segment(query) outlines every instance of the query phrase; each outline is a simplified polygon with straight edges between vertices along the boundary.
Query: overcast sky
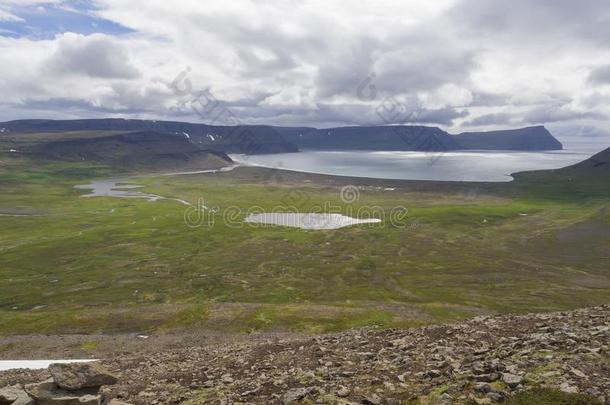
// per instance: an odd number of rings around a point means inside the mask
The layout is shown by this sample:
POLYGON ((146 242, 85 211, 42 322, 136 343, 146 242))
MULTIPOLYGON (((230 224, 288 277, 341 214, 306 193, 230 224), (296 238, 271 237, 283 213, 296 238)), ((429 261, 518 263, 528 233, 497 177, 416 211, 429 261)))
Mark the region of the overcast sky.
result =
POLYGON ((399 1, 271 0, 110 0, 78 1, 0 0, 0 119, 110 117, 168 119, 216 123, 210 114, 196 114, 190 101, 205 89, 242 123, 321 127, 347 125, 417 123, 438 126, 451 132, 474 129, 492 129, 544 124, 560 137, 604 143, 610 130, 610 7, 608 0, 403 0, 399 1), (193 90, 177 92, 170 85, 180 74, 180 90, 189 82, 193 90))

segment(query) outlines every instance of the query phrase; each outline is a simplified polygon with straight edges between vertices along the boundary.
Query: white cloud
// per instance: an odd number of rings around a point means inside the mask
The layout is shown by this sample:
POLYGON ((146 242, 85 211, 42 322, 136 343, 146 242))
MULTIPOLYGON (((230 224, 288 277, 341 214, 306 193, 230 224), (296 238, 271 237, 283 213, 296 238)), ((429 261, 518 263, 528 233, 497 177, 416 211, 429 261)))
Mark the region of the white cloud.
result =
POLYGON ((0 9, 0 22, 22 22, 25 21, 21 18, 7 11, 0 9))
POLYGON ((101 34, 95 34, 87 36, 71 33, 67 33, 57 37, 55 41, 55 51, 46 62, 47 67, 57 75, 84 75, 92 77, 111 79, 136 79, 140 73, 130 63, 128 54, 122 44, 117 39, 101 34))
MULTIPOLYGON (((27 115, 28 110, 54 117, 111 115, 200 120, 185 107, 175 108, 180 101, 166 86, 188 65, 194 90, 210 89, 216 97, 224 101, 243 122, 291 125, 331 125, 379 123, 374 109, 389 95, 398 100, 415 100, 421 109, 420 118, 455 131, 474 128, 487 129, 542 122, 571 123, 597 119, 602 127, 608 116, 607 68, 610 64, 610 8, 605 0, 539 2, 534 0, 474 0, 345 2, 337 0, 284 1, 218 0, 168 2, 164 0, 95 0, 98 16, 136 31, 120 35, 66 33, 47 40, 0 38, 0 92, 8 97, 0 101, 3 119, 27 115), (364 87, 374 90, 374 97, 360 97, 357 89, 371 72, 376 76, 364 87)), ((0 0, 6 13, 24 2, 0 0)), ((27 0, 30 6, 40 5, 43 1, 27 0)))

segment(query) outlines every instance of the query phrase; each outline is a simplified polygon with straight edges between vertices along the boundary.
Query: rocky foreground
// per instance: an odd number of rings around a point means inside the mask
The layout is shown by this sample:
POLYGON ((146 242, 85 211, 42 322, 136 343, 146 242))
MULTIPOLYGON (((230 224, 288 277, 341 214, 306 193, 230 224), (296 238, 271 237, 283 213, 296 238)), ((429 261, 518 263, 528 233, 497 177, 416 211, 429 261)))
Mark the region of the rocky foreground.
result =
MULTIPOLYGON (((120 355, 102 360, 102 364, 118 378, 118 384, 103 386, 99 392, 105 404, 113 398, 135 405, 231 403, 278 404, 307 403, 334 404, 367 404, 430 403, 489 403, 500 402, 520 391, 543 386, 553 387, 565 392, 587 394, 605 404, 610 404, 610 305, 567 312, 514 316, 478 317, 464 323, 399 330, 355 330, 324 336, 250 343, 242 342, 174 349, 146 355, 120 355)), ((49 372, 12 371, 0 374, 0 385, 33 383, 49 377, 49 372)))

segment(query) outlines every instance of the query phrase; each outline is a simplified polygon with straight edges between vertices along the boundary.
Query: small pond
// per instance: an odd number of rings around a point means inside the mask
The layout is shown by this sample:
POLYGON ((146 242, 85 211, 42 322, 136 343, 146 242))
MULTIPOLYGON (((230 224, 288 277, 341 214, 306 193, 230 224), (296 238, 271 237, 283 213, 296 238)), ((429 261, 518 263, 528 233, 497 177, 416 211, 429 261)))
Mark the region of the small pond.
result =
POLYGON ((333 213, 329 214, 311 213, 263 213, 259 214, 250 214, 245 218, 245 222, 249 223, 273 225, 292 227, 311 230, 317 230, 338 229, 344 227, 361 224, 379 223, 382 220, 373 218, 365 219, 361 219, 353 218, 339 214, 333 213))

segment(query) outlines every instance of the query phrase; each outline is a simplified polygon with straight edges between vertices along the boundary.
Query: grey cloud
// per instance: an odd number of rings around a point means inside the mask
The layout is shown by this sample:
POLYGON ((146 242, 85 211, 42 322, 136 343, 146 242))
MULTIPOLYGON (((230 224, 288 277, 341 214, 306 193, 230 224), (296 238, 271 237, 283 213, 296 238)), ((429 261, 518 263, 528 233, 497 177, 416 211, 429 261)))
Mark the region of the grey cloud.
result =
POLYGON ((399 115, 383 114, 383 107, 385 101, 376 106, 362 105, 339 105, 319 104, 316 114, 326 121, 332 120, 333 118, 344 125, 380 125, 403 124, 413 124, 417 123, 422 124, 452 125, 454 119, 466 117, 467 112, 448 107, 439 109, 434 109, 418 108, 404 115, 398 114, 399 115))
POLYGON ((599 45, 610 46, 610 9, 606 0, 565 0, 543 1, 519 0, 506 1, 502 0, 463 0, 449 13, 450 21, 459 25, 463 33, 480 36, 483 41, 485 35, 494 35, 498 37, 509 39, 511 43, 531 46, 533 42, 541 43, 546 46, 554 46, 560 40, 571 42, 580 40, 589 41, 599 45))
POLYGON ((383 41, 367 37, 361 37, 317 62, 319 66, 316 84, 319 96, 354 96, 359 85, 368 78, 372 78, 371 83, 380 94, 386 96, 395 96, 413 93, 417 91, 430 91, 448 83, 460 84, 467 83, 470 75, 476 66, 475 53, 466 46, 428 29, 422 29, 418 32, 410 31, 398 32, 383 41))
POLYGON ((115 114, 137 114, 145 112, 150 112, 148 109, 135 107, 112 107, 96 105, 89 101, 81 99, 69 98, 51 98, 47 99, 41 100, 30 99, 22 101, 19 105, 22 108, 30 110, 62 111, 68 113, 87 113, 89 112, 115 114))
POLYGON ((594 112, 588 112, 576 111, 565 105, 561 106, 554 106, 545 106, 537 107, 527 112, 523 117, 524 122, 532 124, 541 124, 553 122, 557 122, 584 119, 606 119, 607 117, 602 114, 594 112))
POLYGON ((448 36, 442 36, 434 30, 424 28, 418 32, 410 32, 399 36, 394 42, 388 52, 381 54, 375 61, 374 69, 378 76, 376 83, 381 89, 396 92, 410 92, 420 90, 433 90, 447 83, 460 84, 468 84, 470 75, 477 67, 475 59, 476 52, 465 42, 456 41, 448 36))
POLYGON ((600 107, 610 113, 610 94, 606 94, 596 91, 582 98, 581 101, 585 107, 593 109, 600 108, 600 107))
POLYGON ((423 123, 444 125, 449 126, 453 125, 453 121, 458 118, 463 118, 468 116, 469 112, 465 110, 461 111, 452 107, 447 107, 439 109, 425 109, 421 110, 419 114, 412 119, 411 123, 423 123))
MULTIPOLYGON (((227 50, 232 50, 239 58, 242 63, 238 66, 234 66, 237 74, 250 78, 259 76, 268 77, 273 76, 273 72, 282 72, 299 66, 303 61, 304 55, 314 53, 324 47, 324 41, 312 32, 303 35, 289 36, 279 30, 275 24, 253 25, 249 21, 238 18, 233 14, 217 12, 203 13, 192 13, 184 23, 190 24, 186 29, 189 36, 182 39, 190 42, 202 31, 212 36, 219 43, 227 45, 227 50), (262 50, 272 56, 269 60, 263 60, 256 55, 254 49, 262 50)), ((191 49, 195 53, 205 53, 205 47, 191 49)), ((209 54, 202 54, 203 57, 210 58, 209 54)), ((183 23, 182 20, 175 23, 183 23)), ((312 25, 317 24, 313 20, 312 25)))
MULTIPOLYGON (((329 97, 343 95, 351 97, 355 97, 359 86, 371 73, 376 74, 373 70, 373 52, 378 49, 384 46, 371 38, 361 37, 356 39, 350 44, 346 44, 344 47, 338 48, 324 58, 320 58, 317 62, 318 70, 316 77, 316 83, 317 94, 321 97, 329 97)), ((377 79, 373 80, 377 85, 377 79)))
POLYGON ((603 85, 610 84, 610 65, 604 65, 593 69, 590 73, 588 77, 588 82, 592 84, 603 85))
POLYGON ((532 107, 523 113, 507 112, 490 113, 479 116, 463 123, 462 126, 511 126, 565 122, 573 120, 594 119, 603 119, 607 118, 605 115, 591 111, 576 111, 568 104, 556 104, 554 105, 544 105, 532 107))
POLYGON ((473 99, 469 106, 484 106, 488 107, 499 106, 504 106, 510 103, 511 97, 507 94, 501 94, 477 91, 473 93, 473 99))
POLYGON ((138 70, 130 64, 127 52, 117 41, 101 34, 92 35, 87 37, 74 34, 67 34, 59 40, 57 49, 47 62, 48 69, 59 74, 80 74, 95 78, 112 79, 134 79, 140 76, 138 70))
MULTIPOLYGON (((167 82, 173 80, 172 68, 193 67, 191 79, 196 91, 209 87, 232 100, 223 103, 245 123, 322 126, 415 123, 452 126, 456 120, 470 126, 507 126, 553 122, 571 124, 571 120, 604 120, 603 110, 608 103, 607 87, 600 86, 610 83, 610 60, 603 60, 610 40, 610 9, 606 0, 512 0, 456 0, 454 6, 436 15, 384 15, 384 2, 377 3, 373 12, 339 4, 342 18, 305 2, 289 5, 281 0, 269 0, 236 8, 223 7, 222 1, 207 7, 183 4, 174 11, 158 5, 162 2, 101 2, 102 15, 137 31, 127 36, 62 34, 47 44, 56 52, 48 57, 40 45, 31 47, 31 69, 14 73, 4 58, 0 76, 16 79, 0 81, 0 90, 12 100, 22 99, 21 109, 74 116, 128 114, 192 120, 198 118, 170 90, 164 91, 152 78, 167 82), (418 104, 409 117, 381 118, 374 108, 388 96, 401 100, 418 99, 437 106, 469 102, 459 92, 472 93, 472 100, 465 108, 424 108, 418 104), (580 84, 583 60, 603 64, 591 70, 586 87, 580 84), (556 62, 560 76, 540 68, 556 62), (63 88, 71 83, 75 86, 64 94, 63 88), (363 85, 364 97, 357 91, 363 85), (374 72, 371 82, 364 82, 374 72)), ((7 43, 4 54, 25 54, 24 50, 7 43)))
POLYGON ((492 113, 490 114, 486 114, 475 118, 463 124, 465 126, 476 126, 499 125, 503 125, 508 124, 512 122, 515 116, 513 114, 505 113, 492 113))

